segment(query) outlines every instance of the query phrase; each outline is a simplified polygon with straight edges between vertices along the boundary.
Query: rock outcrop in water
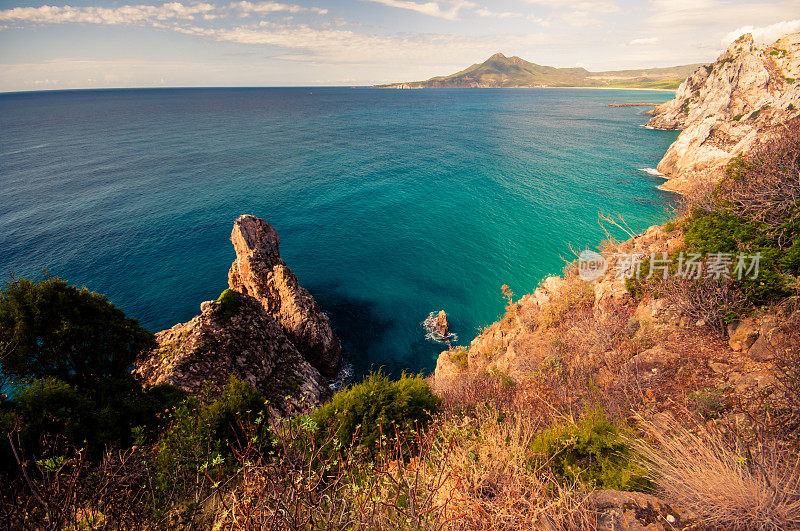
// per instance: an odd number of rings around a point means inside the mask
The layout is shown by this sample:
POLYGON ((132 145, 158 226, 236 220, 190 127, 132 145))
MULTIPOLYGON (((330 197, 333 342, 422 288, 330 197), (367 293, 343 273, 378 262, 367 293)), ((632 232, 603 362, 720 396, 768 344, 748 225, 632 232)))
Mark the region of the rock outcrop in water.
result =
POLYGON ((258 301, 249 295, 224 296, 218 301, 207 301, 201 304, 201 314, 185 323, 178 324, 155 335, 159 346, 141 361, 135 371, 150 385, 169 383, 194 394, 200 394, 207 384, 219 390, 232 375, 246 381, 263 393, 270 401, 271 416, 280 416, 304 409, 328 398, 331 393, 326 380, 300 353, 287 336, 279 323, 266 312, 258 301))
POLYGON ((435 325, 436 330, 442 337, 446 337, 450 335, 450 326, 449 321, 446 314, 444 310, 440 310, 436 316, 435 325))
POLYGON ((700 67, 678 88, 674 99, 655 108, 647 126, 659 129, 684 129, 658 165, 658 170, 670 179, 661 187, 672 192, 687 193, 697 186, 710 181, 714 182, 720 179, 728 162, 735 156, 747 151, 757 143, 779 131, 785 121, 800 114, 800 32, 785 36, 769 46, 758 47, 749 33, 735 41, 714 63, 700 67))
POLYGON ((250 215, 243 215, 235 221, 231 237, 236 253, 236 259, 230 268, 228 276, 230 289, 252 296, 260 302, 267 313, 278 321, 294 344, 307 360, 324 374, 331 377, 336 375, 341 364, 341 350, 339 341, 334 333, 330 323, 308 291, 300 286, 296 277, 281 259, 279 252, 280 239, 276 231, 265 221, 250 215))
POLYGON ((329 321, 308 291, 300 286, 296 277, 279 256, 279 235, 267 222, 253 216, 245 215, 236 220, 231 237, 237 256, 229 272, 230 288, 216 301, 207 301, 201 304, 201 314, 191 320, 156 334, 157 348, 140 359, 135 371, 149 385, 168 383, 198 395, 207 384, 219 389, 232 375, 245 380, 263 393, 270 400, 271 414, 277 416, 304 409, 328 398, 331 393, 325 376, 335 376, 341 363, 341 349, 329 321))

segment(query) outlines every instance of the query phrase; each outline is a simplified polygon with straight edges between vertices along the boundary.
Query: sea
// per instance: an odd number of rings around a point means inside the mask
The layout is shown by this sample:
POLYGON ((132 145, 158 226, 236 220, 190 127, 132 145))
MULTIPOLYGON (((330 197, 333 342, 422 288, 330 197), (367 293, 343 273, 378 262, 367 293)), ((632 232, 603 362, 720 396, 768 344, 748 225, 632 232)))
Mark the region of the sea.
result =
POLYGON ((281 235, 281 256, 326 312, 343 343, 349 374, 355 378, 378 368, 393 375, 433 371, 438 353, 450 345, 465 344, 504 313, 503 284, 518 297, 533 291, 545 276, 559 273, 577 250, 595 247, 606 236, 598 215, 622 216, 635 231, 665 220, 672 196, 656 188, 664 179, 653 169, 678 133, 645 129, 644 107, 608 107, 609 103, 664 102, 674 95, 663 91, 566 89, 468 89, 392 90, 367 88, 315 87, 297 88, 128 89, 0 94, 0 275, 39 278, 46 272, 103 294, 154 333, 198 315, 201 301, 215 299, 227 286, 227 271, 235 255, 229 239, 233 221, 243 213, 265 218, 281 235), (430 313, 444 309, 455 334, 442 343, 423 326, 430 313))

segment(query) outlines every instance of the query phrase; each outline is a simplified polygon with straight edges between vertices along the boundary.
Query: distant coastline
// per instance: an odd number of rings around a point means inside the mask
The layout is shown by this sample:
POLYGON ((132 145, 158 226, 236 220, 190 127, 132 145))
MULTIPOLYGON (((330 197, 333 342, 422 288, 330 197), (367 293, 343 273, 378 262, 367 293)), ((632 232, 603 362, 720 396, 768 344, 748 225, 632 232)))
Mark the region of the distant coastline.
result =
POLYGON ((675 90, 681 82, 703 65, 699 63, 669 67, 593 72, 581 67, 569 68, 560 68, 533 63, 516 56, 507 57, 501 53, 496 53, 482 63, 473 64, 465 69, 450 75, 438 76, 422 81, 401 82, 375 85, 376 88, 414 89, 429 88, 594 88, 675 90))
POLYGON ((567 89, 598 90, 619 90, 642 91, 671 92, 675 92, 677 88, 660 88, 638 87, 621 87, 605 86, 601 87, 593 86, 547 86, 525 87, 414 87, 406 88, 378 85, 367 87, 368 88, 383 90, 449 90, 453 89, 466 90, 481 90, 494 89, 513 90, 517 89, 522 90, 538 90, 567 89))

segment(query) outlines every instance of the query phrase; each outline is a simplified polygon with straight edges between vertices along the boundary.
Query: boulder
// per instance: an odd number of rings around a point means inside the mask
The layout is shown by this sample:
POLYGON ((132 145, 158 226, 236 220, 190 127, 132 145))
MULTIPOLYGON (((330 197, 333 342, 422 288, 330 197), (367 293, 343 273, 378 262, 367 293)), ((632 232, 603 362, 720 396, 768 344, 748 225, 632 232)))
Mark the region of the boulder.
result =
POLYGON ((754 361, 763 362, 769 361, 775 359, 775 349, 765 335, 760 335, 757 339, 747 351, 748 357, 754 361))
POLYGON ((745 318, 734 327, 729 327, 729 346, 735 351, 739 352, 746 351, 755 343, 759 336, 760 325, 754 318, 745 318))
POLYGON ((669 365, 674 363, 679 358, 679 354, 668 350, 662 345, 657 345, 634 356, 628 361, 626 365, 628 369, 636 373, 645 375, 650 374, 656 374, 669 365))
POLYGON ((696 517, 689 514, 683 514, 667 503, 654 496, 637 492, 627 492, 611 490, 599 490, 590 492, 587 498, 587 502, 598 514, 598 530, 605 531, 634 531, 674 529, 678 530, 691 528, 696 517))
POLYGON ((435 329, 438 334, 444 338, 448 337, 450 334, 450 326, 449 321, 446 314, 444 310, 440 310, 437 315, 434 323, 435 329))

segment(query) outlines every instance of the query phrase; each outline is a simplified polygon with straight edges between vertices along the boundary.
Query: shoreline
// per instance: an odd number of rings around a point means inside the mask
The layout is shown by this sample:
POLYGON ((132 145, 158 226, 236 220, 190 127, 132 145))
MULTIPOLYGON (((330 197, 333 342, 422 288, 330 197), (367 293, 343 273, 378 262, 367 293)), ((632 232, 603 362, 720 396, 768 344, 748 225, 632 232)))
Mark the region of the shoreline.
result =
POLYGON ((644 87, 594 87, 574 86, 552 87, 548 86, 544 87, 420 87, 406 88, 374 85, 365 88, 388 90, 483 90, 490 89, 494 90, 498 89, 507 90, 528 90, 535 89, 539 90, 558 89, 574 89, 601 90, 620 90, 643 91, 670 92, 676 92, 677 87, 672 89, 644 87))

